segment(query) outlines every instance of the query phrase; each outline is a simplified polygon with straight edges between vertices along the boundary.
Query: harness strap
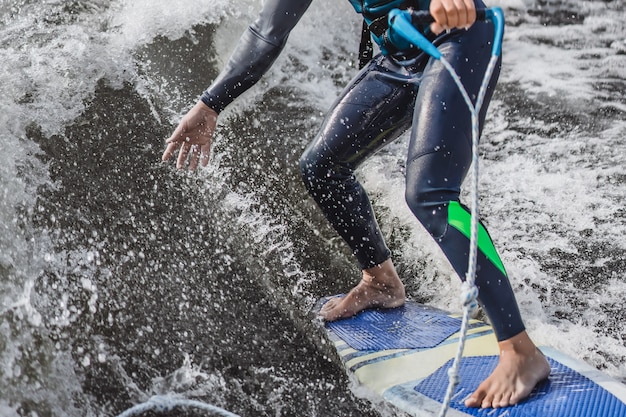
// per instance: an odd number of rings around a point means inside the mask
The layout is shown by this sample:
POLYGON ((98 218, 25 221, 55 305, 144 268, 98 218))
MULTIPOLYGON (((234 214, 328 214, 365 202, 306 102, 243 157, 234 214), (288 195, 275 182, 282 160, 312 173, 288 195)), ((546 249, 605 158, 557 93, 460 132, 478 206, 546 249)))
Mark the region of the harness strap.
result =
MULTIPOLYGON (((373 58, 373 44, 371 38, 372 34, 380 39, 384 39, 385 47, 390 49, 390 52, 399 52, 387 40, 386 42, 387 37, 386 33, 389 27, 388 20, 388 13, 376 17, 364 14, 361 37, 359 48, 359 69, 361 69, 373 58), (370 22, 368 25, 368 18, 370 22)), ((420 0, 406 0, 397 8, 404 10, 412 8, 420 10, 420 0)), ((423 31, 424 28, 418 26, 418 30, 423 31)))
POLYGON ((370 30, 366 21, 363 20, 361 39, 359 47, 359 69, 361 69, 372 59, 373 55, 373 46, 370 33, 370 30))

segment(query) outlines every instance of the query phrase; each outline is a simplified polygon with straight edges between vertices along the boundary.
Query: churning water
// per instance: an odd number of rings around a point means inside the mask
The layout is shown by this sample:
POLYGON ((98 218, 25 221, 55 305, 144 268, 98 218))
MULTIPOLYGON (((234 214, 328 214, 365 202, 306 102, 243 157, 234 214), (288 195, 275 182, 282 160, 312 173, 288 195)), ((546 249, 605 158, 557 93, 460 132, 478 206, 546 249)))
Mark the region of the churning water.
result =
MULTIPOLYGON (((159 161, 164 139, 220 69, 243 29, 261 7, 259 0, 73 0, 1 0, 0 5, 0 387, 0 416, 113 416, 155 394, 176 394, 216 404, 243 416, 389 416, 392 412, 352 386, 316 331, 309 310, 319 296, 347 291, 360 275, 350 254, 326 223, 300 184, 297 160, 339 90, 355 72, 360 23, 347 2, 316 0, 292 35, 286 49, 265 79, 222 114, 211 166, 195 174, 180 173, 159 161)), ((499 0, 507 19, 503 71, 481 143, 481 210, 508 269, 531 335, 626 382, 626 252, 626 141, 626 24, 624 3, 619 0, 499 0)), ((445 309, 458 310, 458 281, 402 201, 405 136, 368 161, 359 173, 373 201, 410 297, 445 309)))

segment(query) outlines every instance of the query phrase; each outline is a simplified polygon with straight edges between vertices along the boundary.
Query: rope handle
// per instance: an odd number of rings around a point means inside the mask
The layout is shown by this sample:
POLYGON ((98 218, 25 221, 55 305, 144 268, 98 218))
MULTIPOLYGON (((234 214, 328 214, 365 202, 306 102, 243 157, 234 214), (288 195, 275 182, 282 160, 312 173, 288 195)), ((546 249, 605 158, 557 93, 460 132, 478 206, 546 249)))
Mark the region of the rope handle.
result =
MULTIPOLYGON (((441 53, 422 33, 417 30, 416 25, 427 25, 435 21, 432 15, 426 10, 416 10, 408 9, 406 10, 394 9, 389 14, 390 40, 394 43, 401 39, 410 43, 416 46, 438 60, 441 58, 441 53)), ((494 25, 495 30, 494 41, 492 47, 492 55, 500 56, 501 52, 501 48, 504 29, 504 14, 500 7, 476 9, 476 18, 480 21, 491 21, 494 25)))

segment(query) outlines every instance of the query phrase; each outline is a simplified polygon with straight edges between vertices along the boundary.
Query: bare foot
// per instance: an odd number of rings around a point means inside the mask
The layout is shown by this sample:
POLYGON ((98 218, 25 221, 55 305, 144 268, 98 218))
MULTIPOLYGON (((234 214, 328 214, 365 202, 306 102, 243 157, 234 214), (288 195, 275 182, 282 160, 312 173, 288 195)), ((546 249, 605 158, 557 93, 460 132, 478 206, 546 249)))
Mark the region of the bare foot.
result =
POLYGON ((509 339, 499 342, 500 354, 499 363, 489 377, 479 385, 478 389, 464 402, 467 407, 495 408, 504 407, 516 404, 529 396, 536 384, 548 377, 550 373, 550 366, 546 358, 536 347, 525 331, 509 339))
POLYGON ((351 290, 344 297, 331 299, 323 305, 319 313, 320 316, 327 321, 333 321, 342 318, 352 317, 361 311, 366 309, 375 307, 390 308, 398 307, 404 304, 405 300, 405 293, 404 286, 399 278, 391 260, 388 260, 383 263, 375 267, 363 271, 363 276, 358 285, 351 290))

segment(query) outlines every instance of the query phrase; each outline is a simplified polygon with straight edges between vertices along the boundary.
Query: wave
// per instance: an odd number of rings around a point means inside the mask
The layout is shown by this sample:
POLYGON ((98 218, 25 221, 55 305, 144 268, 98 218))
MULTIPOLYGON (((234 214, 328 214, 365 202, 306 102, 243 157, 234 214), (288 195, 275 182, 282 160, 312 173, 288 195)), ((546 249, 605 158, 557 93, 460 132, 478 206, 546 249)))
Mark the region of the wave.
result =
MULTIPOLYGON (((300 183, 296 160, 316 131, 325 111, 355 71, 360 25, 348 2, 316 1, 290 38, 288 46, 266 77, 222 115, 210 167, 195 175, 179 173, 159 161, 164 137, 220 69, 243 29, 261 7, 259 1, 72 1, 35 2, 22 0, 0 5, 1 70, 0 120, 6 128, 0 134, 4 148, 0 158, 0 412, 4 415, 113 415, 154 394, 177 393, 211 402, 243 415, 392 415, 390 410, 353 389, 316 332, 309 310, 319 297, 349 290, 359 273, 348 250, 328 226, 300 183)), ((561 2, 552 6, 503 0, 508 21, 503 72, 484 134, 480 184, 482 210, 510 274, 531 335, 626 380, 622 300, 626 294, 624 267, 624 142, 623 6, 613 2, 561 2), (576 18, 558 12, 575 9, 576 18)), ((403 137, 367 162, 358 173, 373 198, 383 228, 411 297, 447 309, 457 309, 458 280, 403 204, 403 165, 407 137, 403 137)))

